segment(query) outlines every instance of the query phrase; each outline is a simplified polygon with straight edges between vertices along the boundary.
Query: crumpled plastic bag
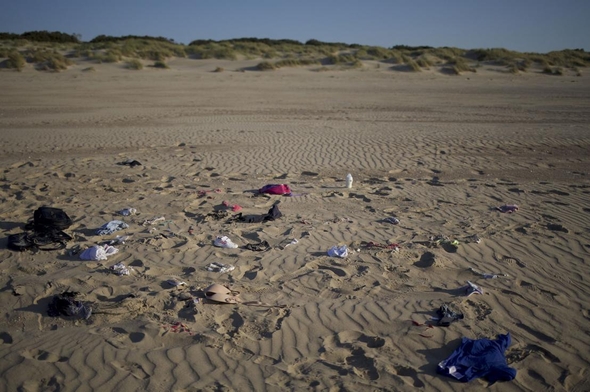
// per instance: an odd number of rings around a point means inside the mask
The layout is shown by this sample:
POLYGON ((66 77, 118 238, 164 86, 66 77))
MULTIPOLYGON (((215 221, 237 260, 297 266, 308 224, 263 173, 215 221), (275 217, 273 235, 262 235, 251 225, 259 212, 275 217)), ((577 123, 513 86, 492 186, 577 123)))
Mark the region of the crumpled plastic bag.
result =
POLYGON ((109 245, 95 245, 83 251, 80 255, 80 259, 85 260, 92 260, 96 261, 107 260, 107 257, 117 253, 120 250, 109 245))
POLYGON ((345 244, 341 246, 334 246, 327 251, 328 255, 332 257, 337 257, 344 258, 348 256, 348 248, 345 244))

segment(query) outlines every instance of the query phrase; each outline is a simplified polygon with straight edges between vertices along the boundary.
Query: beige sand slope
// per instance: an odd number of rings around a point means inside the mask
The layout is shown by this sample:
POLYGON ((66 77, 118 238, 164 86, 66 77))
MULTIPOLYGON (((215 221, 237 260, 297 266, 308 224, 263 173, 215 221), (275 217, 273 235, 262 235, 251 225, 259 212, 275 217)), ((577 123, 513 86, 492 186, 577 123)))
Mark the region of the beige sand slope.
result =
MULTIPOLYGON (((411 74, 371 66, 346 72, 314 72, 308 69, 285 69, 268 73, 235 71, 250 64, 175 60, 169 70, 128 71, 117 65, 98 65, 92 74, 78 66, 60 74, 0 71, 1 235, 0 244, 0 360, 1 391, 153 391, 414 390, 442 391, 463 390, 467 386, 436 374, 436 366, 456 348, 461 337, 490 338, 508 332, 513 336, 507 359, 518 372, 515 381, 489 386, 492 391, 590 390, 589 256, 590 250, 590 80, 585 77, 555 77, 532 73, 513 76, 482 67, 475 75, 451 77, 435 72, 411 74), (75 220, 69 231, 75 238, 67 250, 34 254, 6 250, 6 236, 19 232, 37 207, 47 204, 65 209, 75 220), (85 247, 116 236, 95 236, 95 229, 111 219, 123 219, 131 226, 121 234, 132 235, 117 254, 102 262, 83 261, 68 252, 75 244, 85 247), (46 310, 53 296, 67 290, 77 291, 96 311, 89 320, 47 317, 46 310), (277 200, 284 215, 279 221, 262 223, 228 223, 204 216, 222 208, 223 201, 242 206, 244 214, 264 214, 277 200), (193 307, 182 295, 202 296, 201 289, 214 282, 230 285, 245 300, 286 307, 219 305, 203 299, 193 307), (466 317, 446 328, 413 325, 412 320, 425 324, 447 302, 466 317), (263 252, 212 247, 216 235, 227 235, 240 246, 267 240, 273 249, 263 252), (289 183, 297 197, 258 196, 252 190, 276 182, 289 183), (460 240, 460 247, 429 247, 429 237, 439 235, 460 240), (345 259, 327 257, 326 250, 341 243, 355 250, 345 259), (114 276, 108 268, 119 261, 135 268, 130 276, 114 276), (462 289, 468 279, 483 288, 485 294, 466 297, 462 289), (206 270, 212 261, 236 266, 226 275, 206 270), (400 243, 400 251, 362 246, 363 242, 400 243), (492 209, 509 202, 521 206, 516 214, 503 214, 492 209), (142 214, 123 218, 116 212, 132 206, 142 214), (144 165, 133 168, 116 164, 134 158, 144 165), (348 171, 356 178, 352 189, 343 188, 348 171), (172 277, 188 283, 178 289, 165 282, 172 277), (487 281, 476 272, 508 275, 487 281), (156 226, 142 226, 145 220, 165 216, 156 226), (382 221, 393 214, 402 222, 398 226, 382 221), (473 234, 482 238, 480 244, 469 240, 473 234), (221 65, 226 72, 210 72, 221 65)), ((482 391, 488 384, 478 378, 468 388, 482 391)))

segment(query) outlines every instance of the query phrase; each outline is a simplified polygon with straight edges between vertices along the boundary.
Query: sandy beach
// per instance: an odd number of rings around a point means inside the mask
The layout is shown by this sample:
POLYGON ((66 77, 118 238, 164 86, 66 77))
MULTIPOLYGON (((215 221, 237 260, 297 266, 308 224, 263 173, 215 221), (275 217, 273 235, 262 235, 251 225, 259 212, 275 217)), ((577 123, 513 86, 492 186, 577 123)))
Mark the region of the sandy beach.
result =
POLYGON ((590 391, 590 78, 586 75, 549 76, 536 71, 513 75, 485 65, 475 72, 451 77, 435 70, 403 73, 369 60, 356 70, 315 72, 313 67, 285 68, 269 72, 254 71, 259 60, 194 60, 177 58, 168 62, 170 69, 127 70, 121 64, 75 65, 60 73, 0 70, 0 200, 0 311, 0 391, 404 391, 409 390, 590 391), (507 364, 518 371, 514 380, 492 384, 478 378, 466 384, 437 373, 437 366, 458 347, 462 337, 492 339, 509 332, 512 341, 506 352, 507 364), (7 250, 7 236, 21 232, 35 210, 44 205, 62 208, 73 220, 67 249, 35 253, 7 250), (73 290, 93 312, 89 318, 48 316, 47 309, 55 295, 73 290), (80 260, 80 251, 119 235, 130 236, 107 261, 80 260), (203 290, 213 282, 229 286, 246 304, 221 304, 204 298, 203 290), (242 206, 242 215, 264 215, 277 201, 281 219, 252 224, 231 219, 236 213, 223 204, 242 206), (445 303, 465 316, 443 328, 433 318, 445 303), (267 184, 289 184, 292 196, 258 194, 257 190, 267 184), (111 220, 123 220, 129 228, 99 237, 95 230, 111 220), (133 268, 128 276, 115 275, 109 267, 120 262, 133 268), (239 248, 214 247, 216 236, 228 236, 239 248), (328 256, 329 248, 346 245, 349 251, 346 258, 328 256), (213 262, 236 267, 225 273, 207 270, 213 262), (467 280, 483 289, 483 294, 466 295, 467 280), (515 213, 501 213, 496 207, 515 204, 520 208, 515 213), (266 241, 271 249, 256 251, 244 247, 266 241), (139 215, 121 216, 123 208, 135 208, 139 215), (354 178, 351 189, 344 187, 347 172, 354 178), (122 164, 132 160, 142 163, 134 167, 122 164))

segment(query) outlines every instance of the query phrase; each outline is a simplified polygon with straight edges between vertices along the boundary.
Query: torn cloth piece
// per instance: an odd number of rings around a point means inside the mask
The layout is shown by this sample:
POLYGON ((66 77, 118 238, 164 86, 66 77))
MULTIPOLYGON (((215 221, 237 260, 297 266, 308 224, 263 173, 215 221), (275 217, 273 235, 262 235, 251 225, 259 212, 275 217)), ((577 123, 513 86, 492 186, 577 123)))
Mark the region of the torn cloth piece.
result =
POLYGON ((80 255, 80 259, 85 260, 92 260, 96 261, 107 260, 107 257, 117 253, 120 250, 109 245, 96 245, 86 249, 80 255))
POLYGON ((125 229, 129 227, 125 222, 117 220, 113 220, 113 221, 108 222, 101 226, 96 232, 97 235, 107 235, 120 230, 125 229))
POLYGON ((85 305, 81 302, 75 299, 78 293, 65 291, 64 293, 54 296, 51 303, 48 306, 47 312, 50 317, 67 316, 77 316, 84 319, 88 319, 91 315, 92 311, 91 308, 85 305))
POLYGON ((439 363, 437 369, 438 373, 455 378, 460 381, 467 382, 473 379, 482 377, 493 383, 497 381, 509 381, 515 378, 516 374, 516 370, 512 368, 508 367, 504 353, 512 341, 509 333, 505 335, 499 334, 496 340, 483 339, 475 340, 463 337, 460 346, 445 360, 439 363))

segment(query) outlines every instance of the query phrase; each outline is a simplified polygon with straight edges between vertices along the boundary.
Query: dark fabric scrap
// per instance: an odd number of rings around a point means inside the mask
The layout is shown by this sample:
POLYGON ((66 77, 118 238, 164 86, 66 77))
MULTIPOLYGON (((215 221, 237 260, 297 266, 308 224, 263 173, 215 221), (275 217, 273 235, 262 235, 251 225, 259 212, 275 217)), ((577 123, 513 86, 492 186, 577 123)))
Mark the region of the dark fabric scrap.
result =
POLYGON ((510 381, 516 377, 516 370, 508 366, 504 353, 512 341, 509 333, 505 335, 499 334, 496 340, 483 339, 475 340, 463 337, 460 346, 445 360, 439 363, 437 369, 438 373, 455 378, 460 381, 467 382, 473 379, 482 377, 486 379, 491 383, 498 381, 510 381))
POLYGON ((88 319, 91 315, 92 311, 90 307, 75 299, 79 293, 66 291, 64 293, 54 296, 52 301, 48 306, 48 315, 52 317, 65 316, 73 316, 88 319))

